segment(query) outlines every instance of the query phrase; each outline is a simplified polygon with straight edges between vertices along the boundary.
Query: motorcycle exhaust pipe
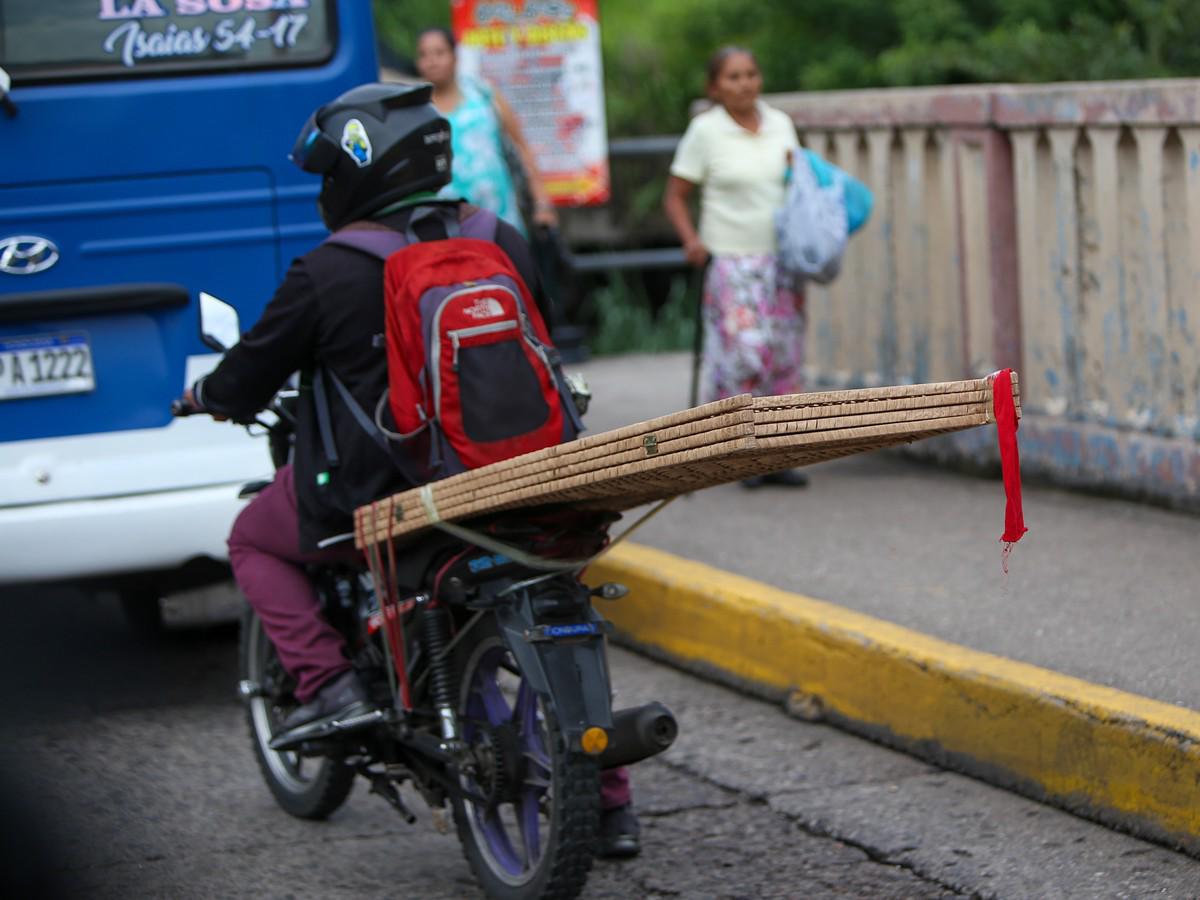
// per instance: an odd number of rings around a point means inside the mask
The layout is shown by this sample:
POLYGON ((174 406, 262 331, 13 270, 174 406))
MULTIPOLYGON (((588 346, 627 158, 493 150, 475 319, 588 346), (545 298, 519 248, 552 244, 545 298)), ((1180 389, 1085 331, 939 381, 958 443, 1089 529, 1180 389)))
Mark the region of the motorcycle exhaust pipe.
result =
POLYGON ((660 753, 670 747, 678 734, 678 724, 672 713, 665 705, 657 701, 641 706, 615 711, 607 748, 600 754, 599 759, 601 769, 630 765, 660 753))

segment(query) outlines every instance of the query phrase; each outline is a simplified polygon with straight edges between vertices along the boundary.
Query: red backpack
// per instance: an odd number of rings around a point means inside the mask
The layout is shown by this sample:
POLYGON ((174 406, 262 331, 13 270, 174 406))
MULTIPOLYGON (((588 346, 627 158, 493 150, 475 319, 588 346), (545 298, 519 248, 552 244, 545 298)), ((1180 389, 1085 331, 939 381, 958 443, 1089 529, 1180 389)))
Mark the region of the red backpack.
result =
POLYGON ((393 431, 382 422, 383 397, 370 420, 336 378, 334 383, 358 420, 399 462, 410 464, 428 452, 427 468, 419 480, 433 480, 573 439, 583 427, 542 316, 511 260, 493 240, 498 220, 492 213, 479 209, 459 225, 456 207, 429 206, 416 210, 406 233, 380 228, 345 228, 330 236, 329 242, 355 248, 384 260, 384 293, 389 391, 386 396, 397 430, 393 431), (427 210, 440 214, 449 234, 448 239, 420 242, 412 226, 427 210))

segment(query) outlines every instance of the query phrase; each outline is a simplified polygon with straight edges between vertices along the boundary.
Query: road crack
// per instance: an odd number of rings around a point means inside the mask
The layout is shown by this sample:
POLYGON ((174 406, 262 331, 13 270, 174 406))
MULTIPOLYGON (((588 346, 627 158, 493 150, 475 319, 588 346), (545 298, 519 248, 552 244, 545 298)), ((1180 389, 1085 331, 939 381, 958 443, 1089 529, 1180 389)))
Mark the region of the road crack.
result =
MULTIPOLYGON (((965 892, 958 886, 948 882, 924 870, 914 863, 894 857, 885 850, 838 833, 833 830, 807 821, 800 816, 789 813, 771 806, 771 812, 791 822, 799 831, 813 838, 834 841, 860 851, 873 863, 899 869, 926 883, 957 896, 977 900, 987 900, 986 896, 978 892, 965 892)), ((693 778, 751 805, 769 805, 772 795, 760 792, 746 791, 724 784, 712 777, 684 763, 661 759, 658 763, 678 773, 693 778)), ((897 781, 926 776, 930 773, 917 773, 900 779, 888 779, 885 781, 897 781)), ((883 783, 882 781, 855 782, 845 785, 883 783)), ((804 789, 785 793, 805 793, 804 789)), ((697 808, 707 808, 707 804, 697 808)))
POLYGON ((799 817, 780 812, 783 816, 791 821, 802 831, 810 836, 834 840, 861 851, 873 862, 901 869, 926 882, 970 900, 988 900, 987 895, 975 891, 967 893, 958 887, 924 871, 919 867, 909 862, 895 858, 885 851, 864 842, 838 834, 832 830, 809 823, 799 817))

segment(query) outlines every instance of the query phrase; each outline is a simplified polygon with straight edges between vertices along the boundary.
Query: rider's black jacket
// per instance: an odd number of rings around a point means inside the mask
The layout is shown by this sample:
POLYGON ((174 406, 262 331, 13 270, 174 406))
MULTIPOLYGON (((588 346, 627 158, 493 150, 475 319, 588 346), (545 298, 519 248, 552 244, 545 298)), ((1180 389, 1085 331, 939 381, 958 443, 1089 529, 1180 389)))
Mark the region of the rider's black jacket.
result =
MULTIPOLYGON (((335 244, 323 244, 294 262, 259 321, 230 349, 216 369, 193 387, 197 403, 209 411, 245 421, 265 406, 293 373, 324 367, 340 379, 363 409, 372 413, 387 384, 382 262, 360 251, 335 244)), ((320 541, 352 531, 354 508, 411 486, 371 436, 355 422, 353 414, 331 386, 326 389, 338 464, 331 465, 318 425, 317 407, 309 378, 304 380, 299 406, 294 461, 294 473, 302 550, 314 550, 320 541)), ((547 323, 552 320, 528 246, 516 229, 500 221, 495 242, 504 250, 528 285, 547 323)), ((445 238, 444 226, 435 219, 418 220, 414 230, 422 240, 445 238)), ((406 229, 412 209, 405 208, 375 220, 400 232, 406 229)), ((459 206, 460 221, 476 211, 465 203, 459 206)))

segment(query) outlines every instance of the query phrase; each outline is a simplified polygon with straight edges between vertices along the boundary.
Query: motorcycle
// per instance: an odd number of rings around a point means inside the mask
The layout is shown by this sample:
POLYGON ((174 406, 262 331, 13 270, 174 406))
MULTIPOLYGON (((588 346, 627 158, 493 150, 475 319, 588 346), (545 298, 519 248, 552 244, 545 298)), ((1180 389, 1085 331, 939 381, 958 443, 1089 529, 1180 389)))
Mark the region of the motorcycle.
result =
MULTIPOLYGON (((284 731, 281 723, 296 706, 294 679, 284 670, 258 616, 248 608, 241 626, 239 695, 244 702, 253 751, 266 784, 283 810, 302 819, 324 819, 342 805, 360 776, 410 824, 417 821, 398 789, 409 782, 430 809, 434 826, 446 832, 451 817, 466 858, 487 896, 507 900, 575 897, 584 887, 594 854, 600 816, 599 772, 654 756, 671 745, 678 731, 673 714, 659 702, 613 712, 607 654, 608 624, 594 608, 592 598, 619 599, 626 589, 613 583, 588 588, 568 561, 589 558, 606 546, 618 514, 561 508, 513 511, 468 523, 491 549, 436 530, 387 554, 394 564, 380 585, 380 569, 361 561, 310 567, 326 618, 344 636, 352 664, 371 694, 371 708, 341 721, 317 722, 284 731)), ((256 421, 266 435, 275 467, 289 460, 298 393, 283 390, 256 421)), ((221 352, 237 341, 236 310, 209 295, 201 295, 201 331, 205 344, 221 352)), ((175 415, 201 412, 176 400, 175 415)), ((243 490, 247 497, 266 485, 262 482, 243 490)))

